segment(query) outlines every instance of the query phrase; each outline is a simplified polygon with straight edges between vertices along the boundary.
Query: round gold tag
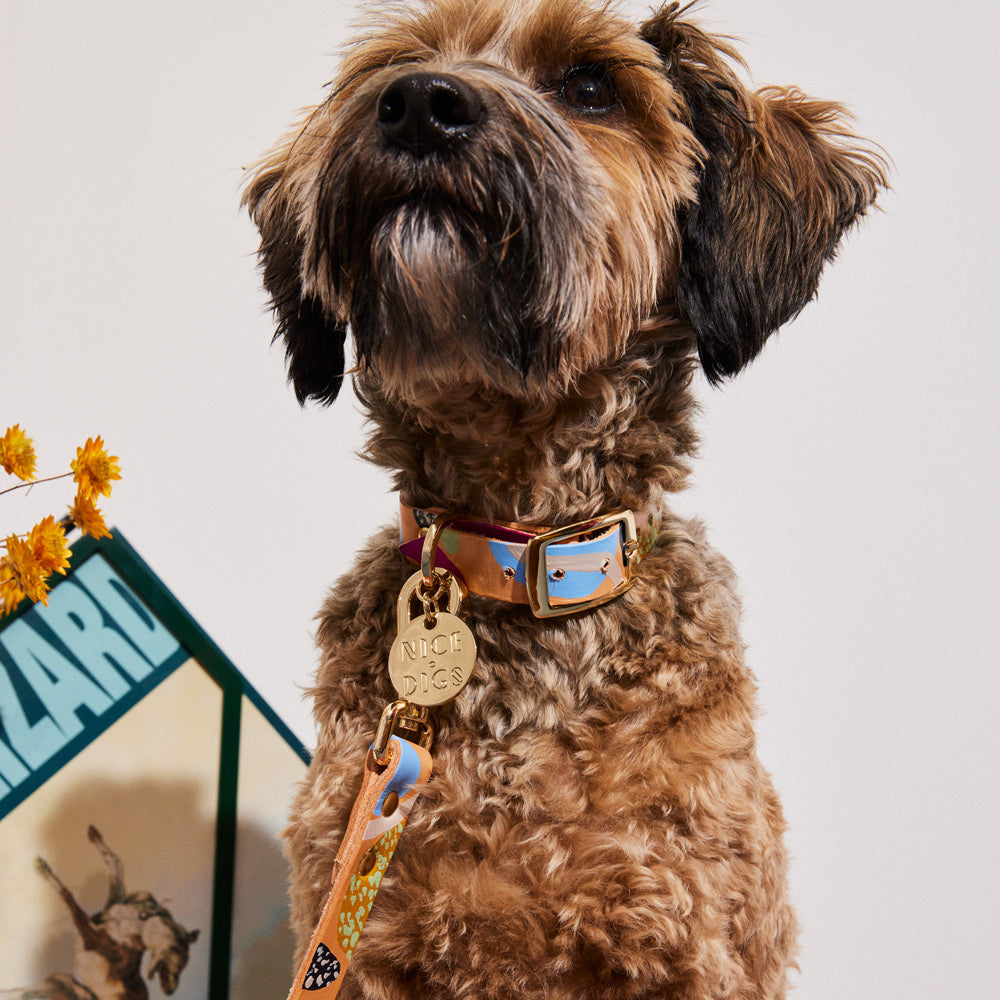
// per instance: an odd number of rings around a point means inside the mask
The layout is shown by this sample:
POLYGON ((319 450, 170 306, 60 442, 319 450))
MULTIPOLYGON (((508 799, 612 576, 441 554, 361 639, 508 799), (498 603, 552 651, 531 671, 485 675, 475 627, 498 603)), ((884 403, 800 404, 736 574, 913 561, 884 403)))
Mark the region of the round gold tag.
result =
POLYGON ((433 706, 442 704, 456 697, 471 677, 476 657, 476 644, 472 632, 461 619, 447 612, 437 612, 431 626, 423 614, 405 625, 394 640, 389 656, 389 673, 395 688, 401 698, 418 705, 433 706))

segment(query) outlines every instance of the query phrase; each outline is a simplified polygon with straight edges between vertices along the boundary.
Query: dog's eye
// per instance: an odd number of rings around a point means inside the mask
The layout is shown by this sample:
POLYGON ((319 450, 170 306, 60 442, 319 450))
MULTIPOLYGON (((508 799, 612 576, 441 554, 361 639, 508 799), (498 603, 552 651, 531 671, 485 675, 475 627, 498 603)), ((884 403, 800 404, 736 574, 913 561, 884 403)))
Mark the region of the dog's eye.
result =
POLYGON ((561 98, 574 109, 592 113, 606 112, 614 109, 619 101, 613 80, 603 68, 598 66, 579 66, 570 70, 563 79, 560 94, 561 98))

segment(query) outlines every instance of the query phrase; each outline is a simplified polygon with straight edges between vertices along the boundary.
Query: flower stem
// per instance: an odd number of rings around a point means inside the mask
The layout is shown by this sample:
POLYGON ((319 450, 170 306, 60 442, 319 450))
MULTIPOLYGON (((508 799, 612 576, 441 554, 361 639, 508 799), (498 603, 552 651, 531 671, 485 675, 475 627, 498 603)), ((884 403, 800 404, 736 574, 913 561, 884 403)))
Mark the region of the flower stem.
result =
POLYGON ((73 476, 74 472, 68 472, 63 474, 19 483, 0 491, 1 496, 19 489, 30 488, 40 483, 49 482, 73 476))

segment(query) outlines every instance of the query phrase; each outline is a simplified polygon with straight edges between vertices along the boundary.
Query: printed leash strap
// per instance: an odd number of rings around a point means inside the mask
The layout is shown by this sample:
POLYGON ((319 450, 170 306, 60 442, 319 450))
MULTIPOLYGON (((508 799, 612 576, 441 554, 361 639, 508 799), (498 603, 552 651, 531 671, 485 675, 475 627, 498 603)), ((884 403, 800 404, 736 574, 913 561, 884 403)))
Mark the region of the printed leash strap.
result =
POLYGON ((393 735, 389 737, 386 749, 388 764, 379 765, 374 746, 366 756, 362 786, 351 813, 346 833, 333 867, 332 889, 304 959, 296 975, 288 1000, 302 1000, 320 993, 325 1000, 337 995, 380 884, 394 852, 409 813, 431 775, 432 761, 427 749, 393 735))
POLYGON ((334 861, 331 891, 287 1000, 304 1000, 321 992, 323 1000, 336 997, 411 808, 431 777, 432 761, 429 750, 435 732, 428 711, 456 697, 470 679, 476 660, 476 642, 470 630, 456 615, 464 593, 453 575, 434 566, 440 535, 450 517, 439 517, 424 536, 421 569, 405 582, 397 602, 397 634, 390 649, 389 675, 401 699, 387 706, 380 719, 374 742, 366 755, 362 785, 351 812, 343 842, 334 861))

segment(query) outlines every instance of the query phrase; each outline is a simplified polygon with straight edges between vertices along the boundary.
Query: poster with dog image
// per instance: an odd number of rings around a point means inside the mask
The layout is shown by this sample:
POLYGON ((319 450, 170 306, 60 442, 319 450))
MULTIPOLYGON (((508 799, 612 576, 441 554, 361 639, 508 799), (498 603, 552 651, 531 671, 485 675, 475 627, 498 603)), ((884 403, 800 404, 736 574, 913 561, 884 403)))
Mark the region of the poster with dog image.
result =
POLYGON ((287 873, 278 838, 293 789, 304 773, 307 753, 118 534, 111 541, 76 543, 71 572, 52 589, 48 605, 24 606, 0 628, 0 841, 3 845, 4 903, 0 910, 0 998, 45 997, 55 1000, 143 1000, 168 995, 185 1000, 282 995, 293 957, 285 890, 287 873))

